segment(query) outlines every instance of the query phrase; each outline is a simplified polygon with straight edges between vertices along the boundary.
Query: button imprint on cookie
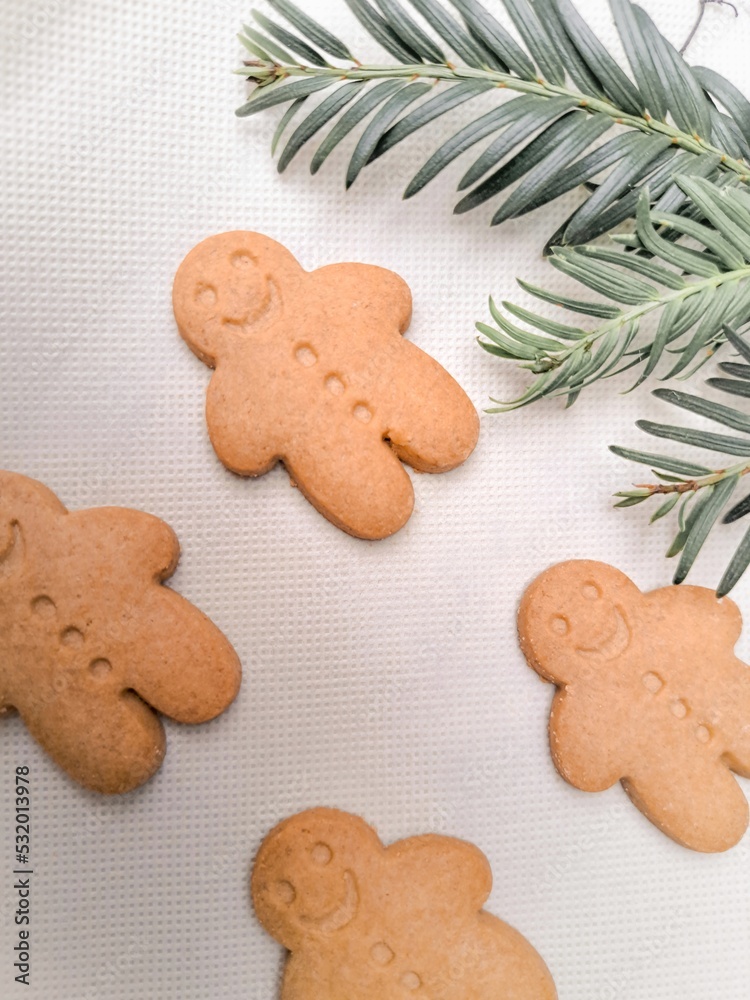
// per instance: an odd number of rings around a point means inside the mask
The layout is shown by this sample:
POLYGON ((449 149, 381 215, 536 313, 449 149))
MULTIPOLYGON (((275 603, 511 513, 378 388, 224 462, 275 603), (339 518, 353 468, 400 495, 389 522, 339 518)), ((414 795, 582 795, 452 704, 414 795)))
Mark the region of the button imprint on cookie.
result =
POLYGON ((373 961, 377 964, 383 966, 387 965, 394 960, 395 954, 389 946, 384 942, 377 942, 372 948, 370 953, 373 961))
POLYGON ((89 666, 89 670, 93 677, 99 680, 103 680, 107 678, 111 672, 112 668, 110 661, 104 658, 97 658, 92 661, 89 666))
POLYGON ((656 694, 663 688, 664 683, 657 673, 651 672, 647 672, 642 677, 642 682, 645 688, 652 694, 656 694))
POLYGON ((417 990, 421 985, 421 979, 415 972, 406 972, 401 978, 401 985, 408 990, 417 990))
POLYGON ((65 629, 61 634, 60 638, 63 645, 71 647, 77 647, 82 645, 84 641, 83 633, 75 627, 72 626, 65 629))
POLYGON ((671 713, 678 719, 684 719, 688 715, 689 709, 687 702, 682 699, 676 699, 670 706, 671 713))
POLYGON ((314 350, 307 344, 301 344, 295 350, 295 357, 300 364, 305 367, 311 367, 315 365, 318 359, 314 350))
POLYGON ((326 377, 325 382, 326 387, 331 394, 335 396, 340 396, 344 394, 345 390, 345 385, 339 376, 335 374, 331 374, 326 377))
POLYGON ((33 599, 31 603, 32 611, 41 618, 50 619, 55 615, 56 607, 52 599, 44 594, 33 599))
POLYGON ((353 408, 353 416, 358 420, 364 423, 369 423, 372 418, 372 413, 368 407, 364 404, 360 403, 353 408))
POLYGON ((703 744, 707 744, 711 739, 711 732, 708 727, 703 725, 699 725, 695 732, 696 739, 703 744))

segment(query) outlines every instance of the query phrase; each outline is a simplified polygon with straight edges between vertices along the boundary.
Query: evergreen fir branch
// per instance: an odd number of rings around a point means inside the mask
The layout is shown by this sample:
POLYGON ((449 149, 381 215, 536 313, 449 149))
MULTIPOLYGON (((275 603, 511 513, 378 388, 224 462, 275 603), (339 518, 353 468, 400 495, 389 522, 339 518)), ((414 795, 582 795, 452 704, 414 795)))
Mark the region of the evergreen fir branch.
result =
POLYGON ((689 200, 680 215, 650 207, 648 188, 640 192, 635 235, 626 237, 624 250, 590 245, 553 249, 550 264, 601 298, 596 300, 565 296, 518 281, 535 298, 602 321, 588 332, 578 321, 562 324, 506 301, 500 309, 491 299, 489 308, 496 325, 478 323, 481 347, 503 360, 513 360, 537 377, 518 399, 503 403, 493 398, 494 407, 488 412, 500 412, 528 404, 544 397, 567 396, 572 403, 583 389, 598 380, 641 365, 637 385, 653 375, 668 355, 673 359, 663 376, 686 378, 714 355, 724 341, 726 326, 738 328, 750 321, 750 197, 732 184, 716 185, 701 177, 678 175, 674 183, 689 200), (652 312, 660 316, 655 334, 644 342, 638 335, 642 320, 652 312), (685 235, 703 247, 697 250, 678 241, 685 235))
POLYGON ((630 65, 629 76, 587 25, 571 0, 501 0, 520 42, 477 0, 343 0, 393 62, 382 65, 361 65, 342 41, 288 0, 267 0, 290 25, 289 29, 259 12, 252 12, 257 27, 246 27, 241 39, 254 57, 240 70, 256 87, 237 114, 243 117, 324 91, 324 110, 316 100, 279 155, 279 171, 284 170, 297 152, 325 127, 330 127, 311 162, 315 173, 334 146, 351 136, 355 141, 346 181, 351 185, 369 163, 460 104, 466 108, 466 118, 457 132, 445 139, 408 185, 404 197, 412 197, 459 156, 489 139, 458 186, 466 192, 454 209, 461 213, 498 197, 516 180, 521 185, 492 210, 492 224, 525 214, 582 184, 594 185, 587 201, 570 216, 549 243, 562 247, 589 242, 634 214, 640 192, 648 187, 655 201, 670 194, 662 208, 675 214, 685 202, 685 193, 672 184, 672 174, 696 172, 715 180, 725 175, 746 183, 750 177, 750 102, 730 83, 713 70, 692 68, 633 0, 610 0, 610 7, 630 65), (523 96, 481 115, 471 114, 472 100, 490 90, 514 91, 523 96), (627 128, 629 136, 616 135, 599 148, 598 140, 616 126, 627 128))
MULTIPOLYGON (((630 507, 657 500, 659 504, 651 517, 651 524, 676 511, 678 518, 677 532, 668 550, 668 557, 680 556, 674 576, 674 583, 683 582, 712 531, 718 523, 728 524, 750 515, 750 492, 737 501, 740 485, 750 472, 750 414, 709 399, 669 389, 658 389, 653 394, 663 401, 734 431, 733 435, 639 420, 638 427, 652 436, 729 456, 743 457, 719 469, 666 455, 611 446, 611 451, 625 459, 649 466, 659 483, 637 484, 634 488, 616 493, 618 507, 630 507)), ((722 597, 729 593, 750 566, 750 528, 738 546, 717 588, 717 596, 722 597)), ((750 365, 725 363, 720 367, 738 377, 731 379, 710 379, 709 384, 727 393, 748 397, 748 391, 736 392, 737 387, 750 388, 750 365)), ((750 360, 750 343, 728 327, 725 332, 728 341, 746 360, 750 360)))

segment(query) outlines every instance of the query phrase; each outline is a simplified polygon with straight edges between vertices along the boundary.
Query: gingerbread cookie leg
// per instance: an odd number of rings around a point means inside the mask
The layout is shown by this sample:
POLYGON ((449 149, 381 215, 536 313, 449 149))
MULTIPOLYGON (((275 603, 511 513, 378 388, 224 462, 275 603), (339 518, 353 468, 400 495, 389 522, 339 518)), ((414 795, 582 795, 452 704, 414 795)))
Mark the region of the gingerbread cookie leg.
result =
MULTIPOLYGON (((165 736, 161 722, 133 691, 123 692, 116 698, 108 698, 99 711, 92 711, 90 701, 82 690, 80 699, 75 688, 76 683, 72 678, 68 686, 58 694, 53 691, 24 706, 20 713, 31 734, 53 759, 75 780, 91 790, 108 794, 116 794, 131 791, 149 779, 159 769, 165 754, 165 736), (131 748, 127 754, 123 753, 123 745, 131 748)), ((106 677, 100 680, 106 685, 106 677)))
POLYGON ((702 758, 697 755, 690 761, 685 761, 680 771, 676 772, 671 761, 652 760, 639 762, 637 775, 623 780, 623 785, 636 806, 667 835, 684 846, 700 852, 711 853, 726 851, 738 843, 747 831, 749 816, 748 803, 734 776, 721 761, 702 758))
POLYGON ((315 452, 302 448, 291 453, 285 463, 295 482, 314 506, 338 527, 357 537, 368 539, 381 539, 393 534, 405 524, 413 510, 414 496, 410 477, 387 444, 375 435, 362 435, 355 447, 341 447, 334 461, 321 464, 315 452))
POLYGON ((146 651, 144 655, 133 658, 128 671, 128 683, 153 707, 176 721, 194 724, 209 721, 221 713, 235 699, 240 684, 241 672, 237 655, 224 635, 203 615, 176 593, 163 589, 150 595, 142 617, 144 623, 134 638, 135 644, 146 651))
POLYGON ((404 340, 400 345, 402 356, 397 365, 411 372, 408 392, 391 392, 387 407, 388 435, 394 450, 400 459, 419 471, 434 473, 449 471, 462 464, 474 450, 479 436, 479 417, 467 394, 435 361, 410 342, 404 340))

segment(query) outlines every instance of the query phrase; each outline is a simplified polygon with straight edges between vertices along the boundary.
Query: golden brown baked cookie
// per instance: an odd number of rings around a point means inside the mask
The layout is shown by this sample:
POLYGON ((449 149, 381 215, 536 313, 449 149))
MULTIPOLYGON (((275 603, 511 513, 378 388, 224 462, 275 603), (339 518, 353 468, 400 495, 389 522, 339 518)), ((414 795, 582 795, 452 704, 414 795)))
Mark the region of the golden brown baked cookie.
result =
POLYGON ((560 689, 554 699, 549 728, 553 759, 563 778, 584 791, 604 791, 620 779, 633 802, 659 828, 682 845, 704 853, 724 851, 740 841, 748 826, 748 803, 731 771, 750 778, 750 669, 732 653, 743 627, 738 607, 729 599, 718 600, 712 590, 686 585, 666 587, 643 595, 623 573, 603 563, 575 560, 556 565, 539 576, 526 591, 519 610, 520 644, 531 667, 560 689))
POLYGON ((369 265, 337 264, 307 273, 284 247, 265 236, 249 232, 231 232, 207 238, 190 252, 177 271, 173 293, 174 312, 181 335, 205 363, 216 370, 207 395, 207 419, 211 441, 223 465, 240 475, 261 476, 281 460, 295 483, 320 512, 343 530, 362 538, 379 539, 396 532, 413 511, 413 486, 399 459, 422 472, 444 472, 461 464, 475 448, 479 427, 477 413, 464 391, 438 363, 402 336, 411 319, 411 295, 407 285, 393 272, 369 265))
POLYGON ((145 781, 159 768, 165 753, 165 732, 153 708, 180 722, 197 723, 212 719, 226 709, 236 695, 240 681, 240 661, 226 638, 201 612, 161 583, 174 573, 180 549, 173 531, 160 519, 138 511, 112 507, 69 512, 43 484, 14 473, 0 471, 0 715, 16 708, 35 739, 72 778, 89 788, 106 793, 127 792, 145 781))
POLYGON ((486 858, 473 844, 437 835, 418 836, 384 847, 374 830, 358 817, 331 809, 317 808, 285 820, 268 835, 260 848, 252 874, 252 897, 258 919, 268 932, 291 952, 284 973, 280 1000, 403 1000, 410 997, 434 1000, 554 1000, 557 995, 551 976, 540 956, 517 931, 482 909, 491 889, 492 875, 486 858))

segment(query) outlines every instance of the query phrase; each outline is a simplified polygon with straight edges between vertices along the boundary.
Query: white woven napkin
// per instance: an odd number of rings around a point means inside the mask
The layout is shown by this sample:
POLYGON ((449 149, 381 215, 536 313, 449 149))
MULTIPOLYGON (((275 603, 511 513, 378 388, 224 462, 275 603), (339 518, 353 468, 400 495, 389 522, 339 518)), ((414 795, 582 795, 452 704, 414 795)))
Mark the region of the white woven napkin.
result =
MULTIPOLYGON (((246 674, 239 701, 220 721, 196 729, 168 724, 168 759, 156 779, 135 794, 110 801, 77 788, 36 748, 17 717, 0 724, 0 995, 62 1000, 272 1000, 276 995, 282 950, 255 924, 246 889, 251 860, 263 834, 285 815, 320 803, 363 814, 389 840, 432 830, 470 839, 488 855, 496 877, 490 908, 531 938, 553 970, 562 1000, 742 1000, 750 980, 750 840, 723 857, 700 857, 674 845, 632 808, 619 786, 600 796, 577 792, 556 774, 547 751, 546 724, 551 692, 524 664, 514 636, 515 605, 527 581, 549 563, 576 556, 611 560, 646 588, 669 582, 667 526, 648 527, 644 510, 613 512, 608 494, 630 482, 636 471, 607 452, 608 443, 644 446, 634 419, 666 415, 646 389, 621 397, 612 383, 592 388, 570 412, 548 402, 508 416, 484 416, 479 448, 464 468, 445 476, 415 476, 416 510, 407 527, 388 542, 367 543, 347 537, 314 512, 280 468, 258 481, 238 480, 220 465, 208 442, 202 407, 209 373, 178 337, 169 304, 172 275, 185 253, 206 235, 235 227, 261 230, 286 244, 308 268, 348 259, 391 267, 409 281, 415 297, 412 339, 442 361, 483 408, 490 394, 508 396, 523 380, 475 346, 472 323, 487 318, 486 294, 525 301, 513 278, 563 286, 564 280, 539 259, 543 240, 572 209, 577 193, 543 212, 490 231, 487 211, 451 215, 457 171, 447 172, 419 197, 403 205, 400 192, 446 130, 445 122, 376 162, 345 195, 343 149, 311 180, 306 152, 281 179, 267 151, 277 114, 237 121, 245 84, 230 72, 243 56, 234 34, 249 13, 250 0, 6 0, 0 5, 3 316, 0 346, 0 465, 44 480, 71 507, 116 504, 146 509, 173 524, 184 550, 173 585, 223 627, 242 657, 246 674), (12 981, 12 772, 19 763, 31 767, 34 876, 31 989, 12 981)), ((742 17, 712 8, 690 55, 719 69, 750 93, 750 2, 738 0, 742 17)), ((341 0, 307 0, 306 9, 368 55, 380 57, 341 0)), ((694 570, 694 583, 714 584, 744 526, 719 531, 694 570)), ((650 0, 644 3, 671 39, 684 39, 698 3, 650 0)), ((601 0, 579 0, 597 33, 612 41, 608 8, 601 0)), ((750 616, 750 578, 734 595, 750 616)))

